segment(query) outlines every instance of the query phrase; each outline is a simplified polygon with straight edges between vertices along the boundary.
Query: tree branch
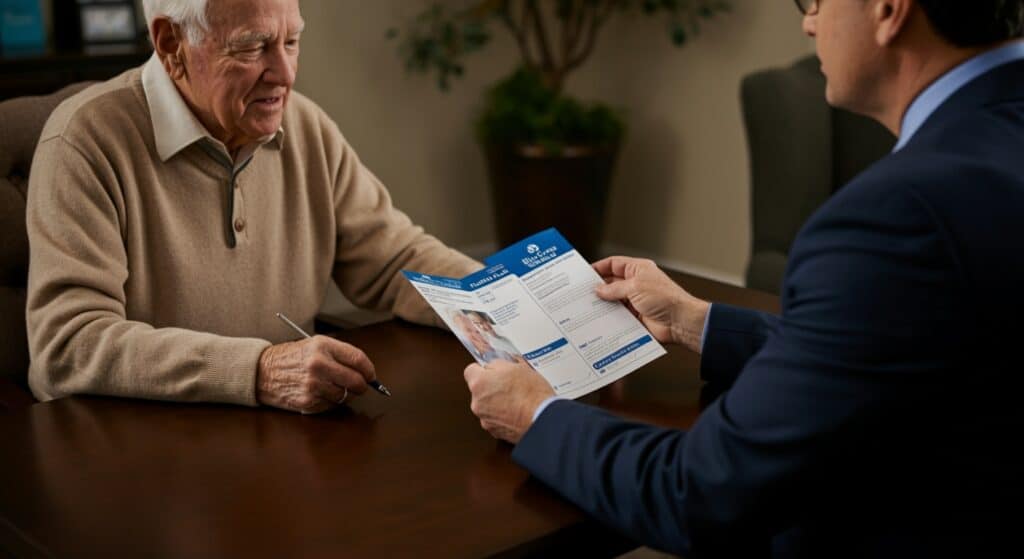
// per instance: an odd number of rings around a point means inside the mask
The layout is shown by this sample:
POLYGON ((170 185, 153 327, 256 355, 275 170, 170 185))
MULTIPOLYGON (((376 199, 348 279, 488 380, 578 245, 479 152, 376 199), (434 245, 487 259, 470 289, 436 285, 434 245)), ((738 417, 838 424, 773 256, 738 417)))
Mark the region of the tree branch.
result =
POLYGON ((578 45, 580 34, 587 11, 585 2, 587 0, 572 0, 573 6, 569 15, 566 19, 567 24, 563 50, 562 63, 563 67, 567 66, 578 45))
POLYGON ((554 71, 554 63, 551 50, 549 45, 546 27, 543 21, 542 14, 537 4, 537 0, 526 0, 527 12, 527 17, 532 17, 539 47, 542 64, 542 68, 546 71, 554 71))
POLYGON ((572 6, 564 16, 559 18, 560 24, 559 26, 561 43, 559 62, 563 64, 567 61, 571 51, 572 31, 572 25, 574 20, 575 10, 575 4, 576 0, 570 0, 572 6))
POLYGON ((516 22, 512 15, 513 0, 505 0, 500 12, 502 21, 512 34, 516 40, 520 53, 524 63, 527 67, 534 68, 538 66, 534 61, 528 43, 527 31, 525 27, 527 14, 526 9, 526 5, 524 2, 524 13, 522 26, 516 22))
POLYGON ((599 31, 610 15, 612 11, 618 4, 618 0, 607 0, 604 2, 599 2, 592 5, 588 11, 589 19, 589 25, 586 25, 583 34, 583 38, 582 49, 569 59, 566 64, 564 70, 566 73, 580 66, 592 53, 596 44, 596 39, 599 31))

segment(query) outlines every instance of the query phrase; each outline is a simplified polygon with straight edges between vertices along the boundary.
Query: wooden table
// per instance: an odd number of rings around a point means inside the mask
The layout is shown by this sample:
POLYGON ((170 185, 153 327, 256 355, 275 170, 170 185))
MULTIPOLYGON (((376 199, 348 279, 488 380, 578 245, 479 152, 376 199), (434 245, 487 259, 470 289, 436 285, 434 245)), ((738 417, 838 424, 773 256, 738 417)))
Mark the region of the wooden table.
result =
MULTIPOLYGON (((471 358, 450 333, 394 321, 339 333, 339 337, 366 350, 394 397, 386 398, 372 392, 329 414, 305 416, 275 410, 219 405, 190 405, 76 396, 0 415, 0 550, 17 556, 264 557, 467 557, 547 555, 580 546, 586 556, 613 555, 629 549, 631 543, 598 526, 510 461, 510 446, 488 437, 472 414, 461 371, 471 358)), ((700 411, 702 390, 697 356, 675 347, 666 356, 585 400, 628 416, 670 426, 689 427, 700 411)), ((776 297, 676 273, 676 279, 697 296, 775 311, 776 297)))

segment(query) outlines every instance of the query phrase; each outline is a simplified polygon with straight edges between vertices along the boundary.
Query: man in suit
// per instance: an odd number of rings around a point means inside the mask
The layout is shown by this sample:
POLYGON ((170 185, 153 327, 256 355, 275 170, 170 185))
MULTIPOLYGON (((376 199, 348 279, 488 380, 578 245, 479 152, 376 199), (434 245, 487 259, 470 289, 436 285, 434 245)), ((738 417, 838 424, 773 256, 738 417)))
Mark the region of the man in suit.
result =
POLYGON ((1020 508, 1022 460, 1016 458, 1023 425, 1018 339, 1024 305, 1024 45, 1020 41, 1024 9, 1021 0, 822 0, 800 2, 805 32, 814 38, 827 80, 828 102, 876 118, 900 138, 893 153, 854 179, 814 214, 795 240, 783 287, 780 317, 698 300, 674 284, 652 262, 615 256, 594 265, 609 282, 597 290, 603 298, 628 301, 657 338, 702 352, 702 376, 726 388, 688 432, 630 422, 576 402, 555 399, 543 379, 525 368, 508 365, 469 366, 464 373, 473 396, 472 408, 490 433, 517 444, 512 458, 597 519, 648 545, 691 556, 876 557, 1019 556, 1014 531, 1020 508))

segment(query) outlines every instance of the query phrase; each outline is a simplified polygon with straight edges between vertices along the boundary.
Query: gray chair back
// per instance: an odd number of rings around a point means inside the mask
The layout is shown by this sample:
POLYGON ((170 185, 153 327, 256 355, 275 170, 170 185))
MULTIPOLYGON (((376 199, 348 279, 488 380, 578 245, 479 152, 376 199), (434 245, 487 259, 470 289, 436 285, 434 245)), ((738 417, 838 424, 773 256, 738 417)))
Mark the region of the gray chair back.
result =
POLYGON ((90 84, 82 82, 68 86, 50 95, 20 97, 0 102, 0 380, 9 381, 27 389, 27 372, 29 360, 25 318, 25 301, 29 255, 25 221, 26 199, 29 172, 36 145, 46 120, 59 103, 90 84))
POLYGON ((741 84, 741 102, 750 158, 752 229, 751 255, 746 274, 746 286, 774 293, 779 293, 792 241, 806 220, 829 196, 871 164, 890 152, 895 142, 893 135, 875 121, 843 110, 830 107, 825 100, 825 82, 817 57, 812 55, 799 60, 789 67, 759 71, 745 77, 741 84))

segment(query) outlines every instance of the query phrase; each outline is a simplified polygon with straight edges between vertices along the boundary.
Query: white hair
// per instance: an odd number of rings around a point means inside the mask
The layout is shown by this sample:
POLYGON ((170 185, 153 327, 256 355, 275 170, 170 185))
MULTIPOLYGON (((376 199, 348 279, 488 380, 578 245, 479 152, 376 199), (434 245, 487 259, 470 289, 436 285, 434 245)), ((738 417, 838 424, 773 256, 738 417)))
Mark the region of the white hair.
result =
POLYGON ((208 0, 142 0, 144 13, 148 28, 151 28, 153 22, 157 17, 164 16, 174 23, 180 25, 185 32, 189 42, 195 45, 200 44, 209 29, 207 15, 208 0))

